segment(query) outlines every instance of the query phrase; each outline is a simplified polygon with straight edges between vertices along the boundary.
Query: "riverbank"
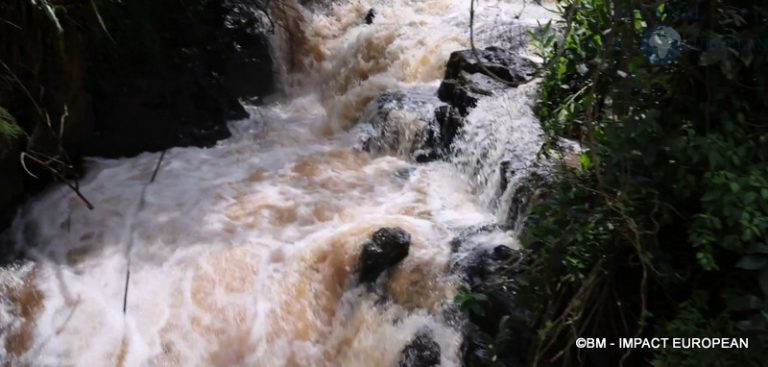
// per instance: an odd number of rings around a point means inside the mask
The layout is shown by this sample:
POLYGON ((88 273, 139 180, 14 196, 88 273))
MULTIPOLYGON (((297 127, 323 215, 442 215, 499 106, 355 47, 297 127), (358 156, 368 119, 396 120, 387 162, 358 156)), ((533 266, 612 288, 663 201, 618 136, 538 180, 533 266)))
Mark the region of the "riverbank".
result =
POLYGON ((247 100, 253 103, 275 91, 275 69, 270 42, 271 24, 258 2, 228 1, 193 1, 182 4, 143 0, 124 2, 100 1, 70 1, 64 4, 48 1, 11 0, 0 5, 0 31, 3 35, 0 45, 1 74, 0 106, 5 111, 0 132, 0 169, 3 175, 0 190, 0 228, 6 228, 15 214, 17 205, 52 181, 68 181, 74 184, 83 173, 82 156, 127 157, 147 151, 158 151, 175 146, 210 146, 231 135, 225 122, 248 116, 240 101, 247 100), (27 172, 20 164, 22 152, 27 172))

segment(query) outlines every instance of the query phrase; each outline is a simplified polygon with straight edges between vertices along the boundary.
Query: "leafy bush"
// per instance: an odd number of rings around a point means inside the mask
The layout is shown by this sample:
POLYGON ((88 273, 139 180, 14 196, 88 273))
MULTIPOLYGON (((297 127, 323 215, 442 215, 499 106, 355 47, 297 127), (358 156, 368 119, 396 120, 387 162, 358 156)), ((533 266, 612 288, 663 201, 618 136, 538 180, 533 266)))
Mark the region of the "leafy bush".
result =
POLYGON ((660 22, 674 27, 684 38, 753 39, 768 35, 768 7, 759 1, 670 1, 655 6, 695 7, 702 18, 670 17, 658 19, 635 12, 633 17, 619 17, 621 8, 643 8, 640 2, 626 3, 597 0, 560 1, 562 40, 553 44, 543 32, 536 39, 551 62, 547 64, 537 112, 548 139, 541 154, 563 158, 557 144, 562 137, 578 140, 585 149, 579 158, 580 168, 560 164, 547 185, 540 186, 523 238, 524 245, 533 251, 530 292, 541 301, 540 339, 534 361, 555 359, 565 364, 588 365, 597 357, 574 347, 575 338, 588 336, 613 337, 653 336, 666 337, 750 337, 750 349, 696 350, 670 349, 602 352, 614 363, 666 366, 758 366, 768 359, 764 346, 768 341, 768 140, 766 77, 768 50, 736 49, 686 49, 672 65, 653 66, 634 45, 648 27, 660 22))

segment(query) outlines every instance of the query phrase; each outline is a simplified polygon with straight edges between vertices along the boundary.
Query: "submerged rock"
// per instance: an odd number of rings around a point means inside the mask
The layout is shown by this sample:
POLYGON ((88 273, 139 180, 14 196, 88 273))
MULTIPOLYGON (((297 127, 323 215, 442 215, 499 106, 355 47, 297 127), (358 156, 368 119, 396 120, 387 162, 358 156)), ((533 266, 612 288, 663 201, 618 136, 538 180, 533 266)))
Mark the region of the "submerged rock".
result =
POLYGON ((396 227, 386 227, 376 231, 372 236, 371 240, 364 244, 359 260, 359 281, 362 283, 374 283, 381 273, 400 262, 408 255, 411 242, 411 237, 408 233, 401 229, 396 227))
POLYGON ((400 367, 425 367, 438 366, 440 363, 440 354, 441 352, 439 344, 433 340, 430 330, 422 330, 417 333, 412 341, 406 345, 401 353, 401 359, 398 365, 400 367))
POLYGON ((362 121, 370 125, 371 131, 364 137, 363 148, 370 152, 389 154, 393 154, 412 159, 418 162, 424 162, 436 159, 441 155, 442 138, 441 129, 436 120, 434 106, 441 102, 433 95, 421 90, 397 90, 383 93, 369 105, 362 121))

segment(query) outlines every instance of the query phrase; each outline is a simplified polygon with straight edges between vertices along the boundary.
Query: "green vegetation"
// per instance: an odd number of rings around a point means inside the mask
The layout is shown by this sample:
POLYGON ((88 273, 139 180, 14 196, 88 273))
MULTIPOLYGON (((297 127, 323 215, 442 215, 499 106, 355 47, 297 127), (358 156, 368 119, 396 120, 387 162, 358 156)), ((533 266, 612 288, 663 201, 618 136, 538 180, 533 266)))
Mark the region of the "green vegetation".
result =
POLYGON ((657 366, 758 366, 768 359, 763 348, 768 342, 768 140, 766 77, 768 51, 732 48, 727 50, 685 50, 672 65, 653 66, 629 40, 639 40, 646 28, 660 22, 672 26, 685 38, 722 38, 751 39, 768 36, 768 6, 758 1, 700 1, 696 2, 668 1, 665 6, 696 8, 699 16, 653 19, 636 12, 633 19, 616 15, 621 7, 643 8, 639 3, 574 0, 559 3, 567 39, 557 47, 547 36, 538 37, 540 46, 554 45, 548 52, 554 61, 545 74, 538 114, 549 140, 542 153, 551 157, 561 156, 556 144, 560 136, 578 140, 585 149, 579 158, 580 168, 557 167, 551 180, 542 186, 529 218, 523 244, 533 252, 532 290, 543 302, 539 354, 557 358, 569 364, 579 364, 573 341, 582 336, 621 337, 641 336, 676 337, 750 337, 750 350, 703 350, 663 349, 633 358, 657 366))
POLYGON ((485 314, 483 303, 487 302, 488 298, 485 294, 479 293, 475 293, 470 290, 466 288, 461 288, 457 294, 455 298, 455 303, 459 306, 461 310, 473 313, 482 316, 485 314))
POLYGON ((3 145, 12 143, 18 138, 24 134, 24 131, 19 126, 13 116, 4 108, 0 106, 0 141, 3 145))
POLYGON ((565 40, 557 42, 547 24, 533 38, 546 62, 537 113, 548 138, 541 155, 562 161, 546 179, 540 179, 522 240, 532 257, 524 281, 516 284, 520 305, 534 311, 539 336, 528 359, 531 365, 549 365, 762 366, 768 358, 768 229, 768 94, 766 88, 768 50, 742 48, 685 50, 673 63, 663 66, 652 65, 636 45, 647 27, 663 23, 676 29, 684 39, 766 39, 768 35, 768 5, 758 1, 670 1, 656 6, 688 7, 698 12, 697 17, 650 17, 639 12, 622 18, 620 9, 642 8, 641 3, 595 0, 565 0, 557 5, 562 19, 556 27, 565 40), (748 337, 750 349, 723 349, 591 350, 574 348, 576 337, 600 337, 748 337), (575 158, 557 146, 562 137, 578 141, 584 150, 575 158))

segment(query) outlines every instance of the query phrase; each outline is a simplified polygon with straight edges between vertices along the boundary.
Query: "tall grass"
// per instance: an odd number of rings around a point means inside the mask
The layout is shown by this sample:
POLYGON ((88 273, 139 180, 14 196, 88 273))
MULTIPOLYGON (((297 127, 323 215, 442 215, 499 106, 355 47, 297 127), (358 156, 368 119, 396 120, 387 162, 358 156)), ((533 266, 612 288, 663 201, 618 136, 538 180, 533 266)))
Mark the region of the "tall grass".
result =
MULTIPOLYGON (((22 129, 17 123, 14 117, 4 108, 0 105, 0 141, 3 145, 11 143, 20 137, 24 135, 24 131, 22 129)), ((0 146, 0 152, 4 147, 0 146)))

